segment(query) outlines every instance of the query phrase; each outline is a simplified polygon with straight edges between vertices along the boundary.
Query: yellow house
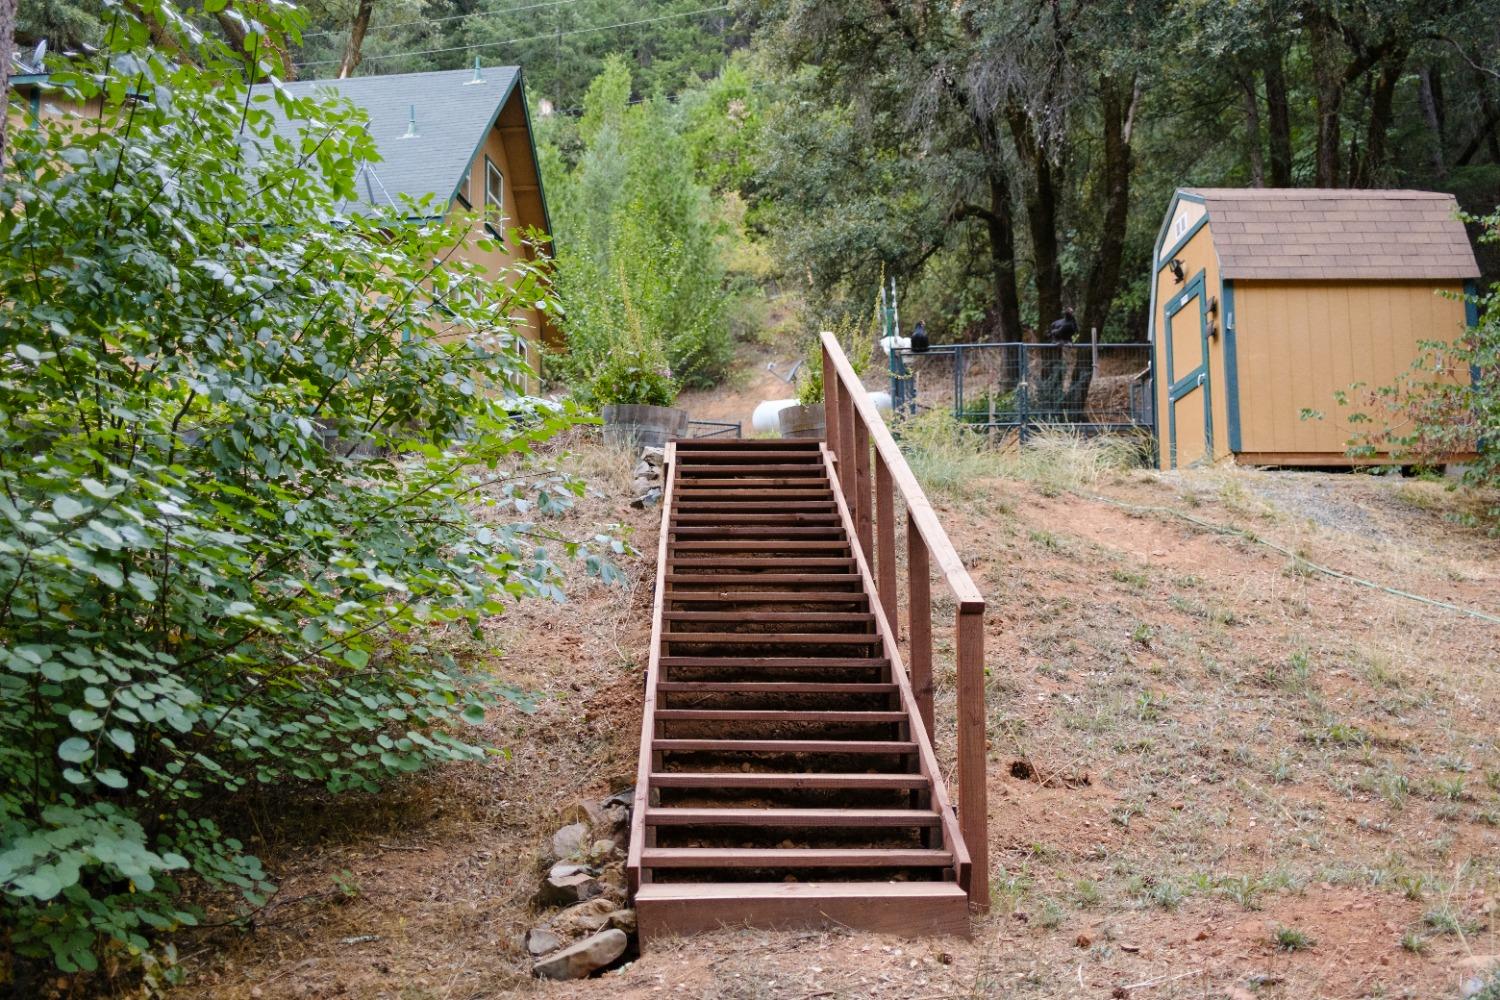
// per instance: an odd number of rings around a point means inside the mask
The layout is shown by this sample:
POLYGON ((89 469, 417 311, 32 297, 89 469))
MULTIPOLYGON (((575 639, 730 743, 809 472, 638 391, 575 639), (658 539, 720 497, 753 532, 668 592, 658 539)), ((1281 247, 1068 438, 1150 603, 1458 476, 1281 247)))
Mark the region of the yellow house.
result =
POLYGON ((1203 188, 1176 191, 1155 245, 1150 330, 1154 360, 1159 467, 1169 469, 1230 459, 1244 464, 1325 466, 1389 460, 1383 454, 1355 460, 1346 454, 1351 429, 1341 421, 1334 395, 1358 383, 1373 388, 1389 385, 1422 354, 1421 341, 1450 341, 1477 319, 1463 297, 1481 273, 1452 195, 1421 191, 1203 188), (1324 419, 1303 419, 1304 409, 1327 414, 1324 419))
MULTIPOLYGON (((472 246, 460 252, 497 277, 527 249, 508 240, 508 231, 534 229, 551 237, 550 222, 542 186, 520 67, 476 67, 472 69, 283 83, 297 97, 330 90, 365 111, 380 159, 360 172, 359 186, 362 202, 376 210, 401 206, 403 195, 418 199, 431 196, 438 218, 475 214, 502 248, 489 253, 472 246)), ((9 107, 14 121, 34 122, 41 117, 97 114, 97 100, 81 106, 48 85, 48 73, 34 72, 11 77, 11 89, 20 100, 9 107)), ((516 320, 524 340, 521 351, 534 371, 540 372, 538 346, 560 340, 560 332, 543 311, 528 307, 516 320)), ((297 126, 282 120, 277 127, 290 135, 297 126)), ((251 88, 264 95, 267 84, 251 88)))
MULTIPOLYGON (((520 255, 532 252, 508 240, 508 231, 533 229, 551 235, 520 67, 476 67, 472 69, 290 82, 281 85, 297 97, 332 91, 365 111, 380 160, 363 168, 357 183, 362 201, 374 209, 399 208, 405 195, 415 199, 431 196, 436 218, 473 215, 502 248, 488 253, 472 246, 461 253, 497 276, 520 255)), ((555 343, 561 334, 542 311, 530 307, 517 319, 525 342, 521 349, 531 367, 539 372, 539 345, 555 343)), ((277 127, 290 133, 296 126, 284 121, 277 127)))

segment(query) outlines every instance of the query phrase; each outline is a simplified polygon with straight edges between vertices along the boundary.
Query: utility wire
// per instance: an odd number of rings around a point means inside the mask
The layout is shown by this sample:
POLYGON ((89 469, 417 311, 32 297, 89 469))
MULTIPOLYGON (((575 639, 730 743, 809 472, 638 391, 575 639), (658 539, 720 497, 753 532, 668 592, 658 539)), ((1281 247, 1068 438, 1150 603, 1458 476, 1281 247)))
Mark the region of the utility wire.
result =
POLYGON ((1246 529, 1211 522, 1169 507, 1152 505, 1137 505, 1094 494, 1077 493, 1084 498, 1114 506, 1138 514, 1153 514, 1181 519, 1213 533, 1236 537, 1264 546, 1292 559, 1297 565, 1352 584, 1479 619, 1494 624, 1500 624, 1500 617, 1485 612, 1370 581, 1311 561, 1291 550, 1246 529))
MULTIPOLYGON (((412 26, 437 24, 483 16, 497 16, 559 6, 579 2, 579 0, 552 0, 546 2, 511 8, 475 10, 467 13, 436 18, 429 18, 390 23, 377 23, 367 28, 367 33, 412 26)), ((303 33, 302 39, 347 34, 348 29, 332 29, 303 33)))
MULTIPOLYGON (((553 32, 505 40, 418 50, 383 53, 363 56, 361 61, 372 61, 410 56, 442 54, 453 52, 469 51, 584 34, 655 23, 673 19, 695 16, 729 10, 727 3, 722 5, 627 22, 569 30, 564 32, 553 32)), ((306 68, 340 63, 340 59, 332 58, 295 64, 300 68, 306 68)))

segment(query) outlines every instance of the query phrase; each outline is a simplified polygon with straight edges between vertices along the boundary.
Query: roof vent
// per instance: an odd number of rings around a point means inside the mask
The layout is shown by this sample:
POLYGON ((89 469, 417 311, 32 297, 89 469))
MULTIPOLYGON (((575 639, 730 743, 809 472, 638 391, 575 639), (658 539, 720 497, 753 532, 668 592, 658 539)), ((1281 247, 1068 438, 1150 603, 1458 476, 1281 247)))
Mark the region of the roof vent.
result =
POLYGON ((465 85, 483 84, 486 82, 482 72, 480 57, 476 54, 474 60, 472 79, 465 85))
POLYGON ((404 134, 403 138, 415 138, 421 136, 418 130, 415 105, 413 104, 409 106, 409 119, 406 133, 404 134))

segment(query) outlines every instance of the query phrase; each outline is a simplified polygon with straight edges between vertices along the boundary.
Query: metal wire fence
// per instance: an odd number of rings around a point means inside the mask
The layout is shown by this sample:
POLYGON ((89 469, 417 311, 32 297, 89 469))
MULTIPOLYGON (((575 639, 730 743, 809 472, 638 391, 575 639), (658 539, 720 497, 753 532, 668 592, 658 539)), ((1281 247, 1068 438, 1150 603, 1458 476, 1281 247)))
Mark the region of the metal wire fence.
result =
POLYGON ((923 353, 897 348, 890 357, 892 403, 898 413, 948 406, 960 423, 1001 433, 1016 433, 1022 440, 1039 427, 1068 426, 1085 433, 1147 429, 1153 426, 1150 344, 1075 344, 977 343, 933 346, 923 353))

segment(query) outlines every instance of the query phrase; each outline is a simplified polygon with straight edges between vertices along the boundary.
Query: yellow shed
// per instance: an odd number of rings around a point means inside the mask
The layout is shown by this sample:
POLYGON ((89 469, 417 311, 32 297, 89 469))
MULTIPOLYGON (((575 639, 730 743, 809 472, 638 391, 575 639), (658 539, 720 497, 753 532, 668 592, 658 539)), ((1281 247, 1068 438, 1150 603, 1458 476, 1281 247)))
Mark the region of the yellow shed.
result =
POLYGON ((1384 460, 1385 455, 1359 460, 1347 456, 1350 427, 1341 421, 1334 394, 1359 382, 1372 388, 1390 384, 1421 355, 1421 341, 1451 340, 1476 319, 1464 296, 1480 273, 1453 196, 1444 193, 1394 190, 1254 189, 1202 188, 1176 191, 1155 245, 1150 336, 1154 349, 1157 442, 1160 468, 1169 469, 1229 459, 1248 464, 1325 466, 1384 460), (1325 419, 1303 419, 1304 409, 1326 413, 1325 419))

